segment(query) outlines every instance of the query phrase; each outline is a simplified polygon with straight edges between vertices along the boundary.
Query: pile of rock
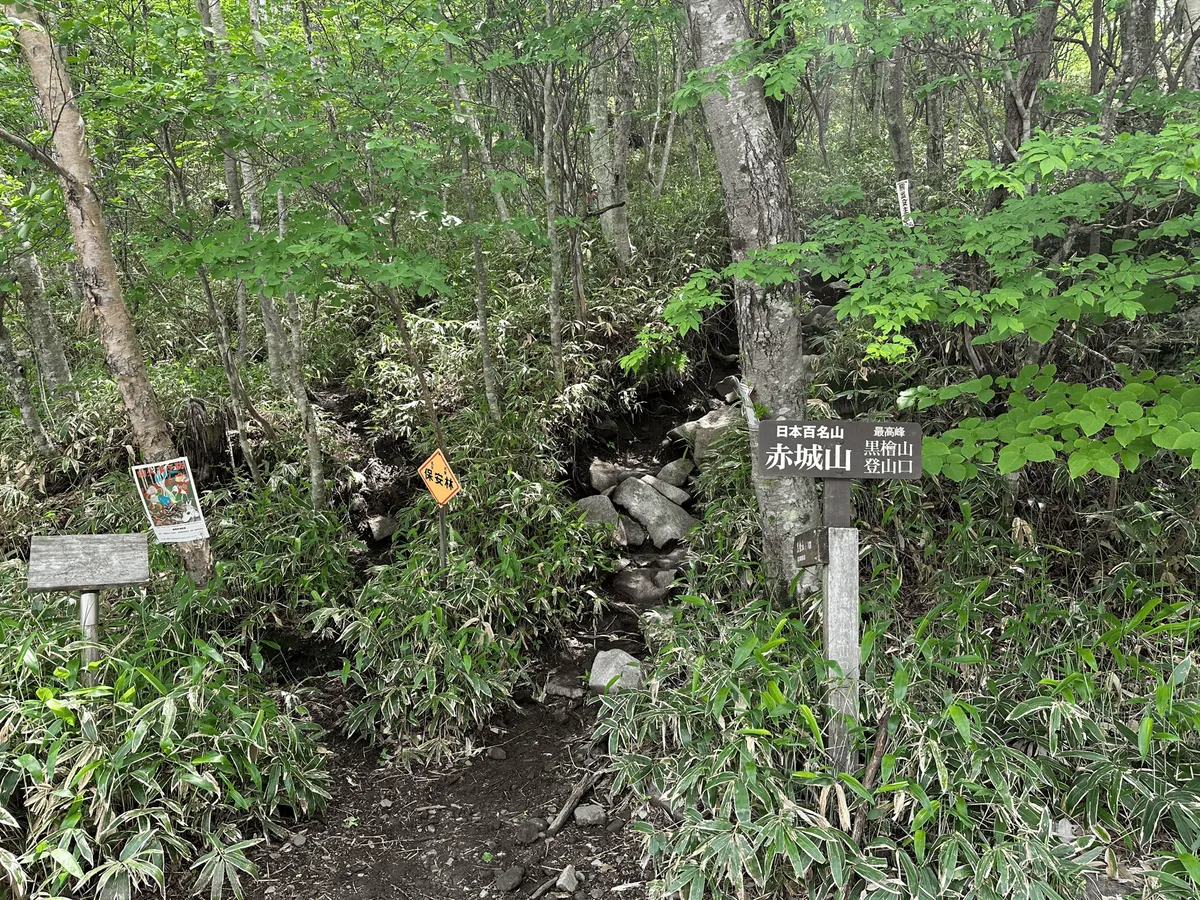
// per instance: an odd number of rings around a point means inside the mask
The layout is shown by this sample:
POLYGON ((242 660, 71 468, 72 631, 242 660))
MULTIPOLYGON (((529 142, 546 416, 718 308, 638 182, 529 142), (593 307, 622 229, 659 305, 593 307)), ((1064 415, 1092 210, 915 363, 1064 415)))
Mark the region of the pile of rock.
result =
POLYGON ((649 540, 659 550, 683 541, 698 521, 685 510, 692 500, 691 494, 685 490, 694 467, 691 461, 681 458, 662 467, 655 473, 597 459, 592 462, 589 472, 592 487, 598 493, 580 500, 576 504, 590 522, 612 525, 617 543, 632 549, 640 548, 649 540))

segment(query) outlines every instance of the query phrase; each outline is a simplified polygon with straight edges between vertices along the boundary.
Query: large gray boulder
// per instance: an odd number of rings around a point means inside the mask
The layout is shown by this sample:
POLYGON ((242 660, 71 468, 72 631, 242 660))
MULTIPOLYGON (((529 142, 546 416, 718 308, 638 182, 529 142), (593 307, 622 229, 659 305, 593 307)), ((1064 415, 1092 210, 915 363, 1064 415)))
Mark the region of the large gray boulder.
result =
POLYGON ((589 475, 591 484, 594 490, 600 493, 618 485, 629 477, 638 474, 635 470, 613 463, 595 458, 589 467, 589 475))
POLYGON ((738 409, 731 407, 725 407, 710 413, 698 421, 694 432, 693 445, 693 457, 697 465, 702 466, 705 461, 716 456, 711 446, 736 425, 741 415, 738 409))
POLYGON ((713 389, 716 394, 721 397, 728 403, 733 403, 739 398, 739 381, 738 377, 734 375, 730 375, 718 382, 713 389))
POLYGON ((695 467, 692 461, 685 458, 681 458, 669 463, 662 467, 655 477, 661 481, 676 487, 683 487, 695 467))
POLYGON ((662 494, 669 500, 678 505, 683 506, 687 504, 691 501, 691 496, 685 491, 680 488, 662 481, 654 476, 647 475, 641 477, 641 480, 662 494))
POLYGON ((665 597, 675 580, 674 570, 656 569, 626 569, 616 574, 612 580, 613 589, 636 604, 650 605, 657 603, 665 597))
POLYGON ((589 678, 589 688, 595 693, 609 693, 614 694, 624 691, 639 689, 642 685, 641 663, 634 657, 619 648, 599 652, 595 658, 589 678))
POLYGON ((576 507, 585 514, 585 518, 588 523, 594 524, 617 525, 618 519, 618 513, 609 497, 601 495, 596 495, 583 498, 575 503, 576 507))
POLYGON ((674 542, 683 540, 698 521, 681 508, 652 487, 638 479, 631 478, 624 481, 612 495, 613 502, 625 510, 646 528, 655 546, 660 549, 674 542))

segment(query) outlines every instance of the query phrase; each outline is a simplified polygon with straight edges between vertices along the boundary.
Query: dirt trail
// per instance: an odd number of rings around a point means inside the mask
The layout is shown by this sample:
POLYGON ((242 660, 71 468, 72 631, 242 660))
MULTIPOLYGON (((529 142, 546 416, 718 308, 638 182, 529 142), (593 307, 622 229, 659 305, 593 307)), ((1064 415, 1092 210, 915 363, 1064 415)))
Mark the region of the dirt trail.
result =
MULTIPOLYGON (((607 822, 585 828, 571 819, 553 839, 538 830, 553 819, 582 777, 605 768, 605 757, 590 743, 599 703, 580 689, 597 651, 619 647, 639 658, 648 656, 638 625, 637 608, 622 598, 599 617, 583 617, 535 666, 535 693, 495 720, 470 753, 448 766, 409 773, 379 756, 381 751, 340 736, 338 725, 344 718, 348 703, 338 678, 321 676, 302 682, 313 693, 307 704, 315 720, 326 726, 332 799, 321 815, 301 823, 288 841, 258 848, 252 855, 261 873, 246 891, 249 900, 461 900, 490 897, 527 898, 534 896, 643 900, 654 874, 642 867, 643 841, 630 827, 631 818, 666 824, 663 812, 625 796, 611 797, 607 777, 584 796, 582 803, 603 806, 607 822), (579 881, 574 893, 553 886, 566 867, 573 866, 579 881), (543 695, 547 681, 564 688, 578 696, 543 695)), ((638 421, 621 423, 577 450, 570 478, 577 494, 585 487, 587 466, 593 457, 642 466, 664 463, 675 457, 661 445, 667 430, 703 411, 702 385, 665 397, 652 398, 638 421)))

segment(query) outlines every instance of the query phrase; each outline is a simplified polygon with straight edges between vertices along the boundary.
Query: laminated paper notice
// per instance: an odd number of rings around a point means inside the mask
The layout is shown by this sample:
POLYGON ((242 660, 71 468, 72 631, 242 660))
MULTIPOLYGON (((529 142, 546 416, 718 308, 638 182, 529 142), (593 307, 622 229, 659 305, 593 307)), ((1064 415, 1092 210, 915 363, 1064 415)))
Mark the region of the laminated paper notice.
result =
POLYGON ((154 532, 160 543, 174 543, 205 539, 209 536, 199 501, 198 493, 186 456, 176 459, 137 466, 132 469, 135 483, 154 532))

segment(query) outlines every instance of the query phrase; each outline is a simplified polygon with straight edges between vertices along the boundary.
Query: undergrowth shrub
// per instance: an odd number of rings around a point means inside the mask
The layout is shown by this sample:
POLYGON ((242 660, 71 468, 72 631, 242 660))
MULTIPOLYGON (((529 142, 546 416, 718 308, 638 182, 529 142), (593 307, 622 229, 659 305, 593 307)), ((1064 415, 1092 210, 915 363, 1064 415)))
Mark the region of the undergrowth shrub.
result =
POLYGON ((228 892, 241 897, 241 878, 254 870, 244 851, 259 841, 250 834, 284 833, 282 822, 321 808, 329 795, 318 733, 294 695, 269 690, 238 651, 216 632, 200 636, 176 618, 188 589, 177 588, 174 596, 127 597, 111 604, 104 620, 106 655, 87 672, 81 671, 77 625, 63 597, 30 603, 22 588, 23 567, 11 561, 0 565, 0 658, 8 661, 0 680, 0 877, 7 881, 9 896, 51 897, 84 892, 109 900, 128 898, 141 889, 162 889, 173 863, 196 870, 195 888, 218 898, 228 892))
POLYGON ((1200 892, 1200 676, 1195 665, 1194 578, 1162 577, 1163 569, 1126 563, 1093 582, 1069 582, 1053 575, 1058 550, 973 527, 969 511, 930 552, 932 575, 915 589, 881 571, 864 583, 862 726, 854 729, 858 764, 852 773, 838 773, 825 750, 827 664, 821 652, 817 597, 784 604, 759 587, 747 453, 705 471, 700 489, 714 500, 694 537, 698 560, 687 574, 687 592, 669 619, 655 625, 656 666, 645 691, 606 697, 598 734, 615 760, 618 789, 628 785, 662 797, 682 814, 677 826, 656 829, 642 824, 665 891, 679 890, 684 899, 759 896, 942 898, 1069 898, 1081 896, 1085 871, 1145 866, 1144 897, 1187 898, 1200 892), (877 743, 880 749, 869 780, 866 767, 877 743))
POLYGON ((503 473, 472 466, 460 473, 464 485, 449 514, 449 567, 441 572, 435 507, 428 497, 399 514, 400 528, 392 540, 402 550, 394 563, 376 568, 365 588, 349 603, 318 608, 310 616, 315 632, 338 640, 347 656, 341 676, 360 693, 347 724, 348 732, 374 740, 397 740, 404 759, 446 754, 505 705, 527 669, 531 649, 566 623, 599 606, 600 599, 586 587, 611 566, 602 530, 586 525, 555 484, 526 479, 514 472, 503 473))

